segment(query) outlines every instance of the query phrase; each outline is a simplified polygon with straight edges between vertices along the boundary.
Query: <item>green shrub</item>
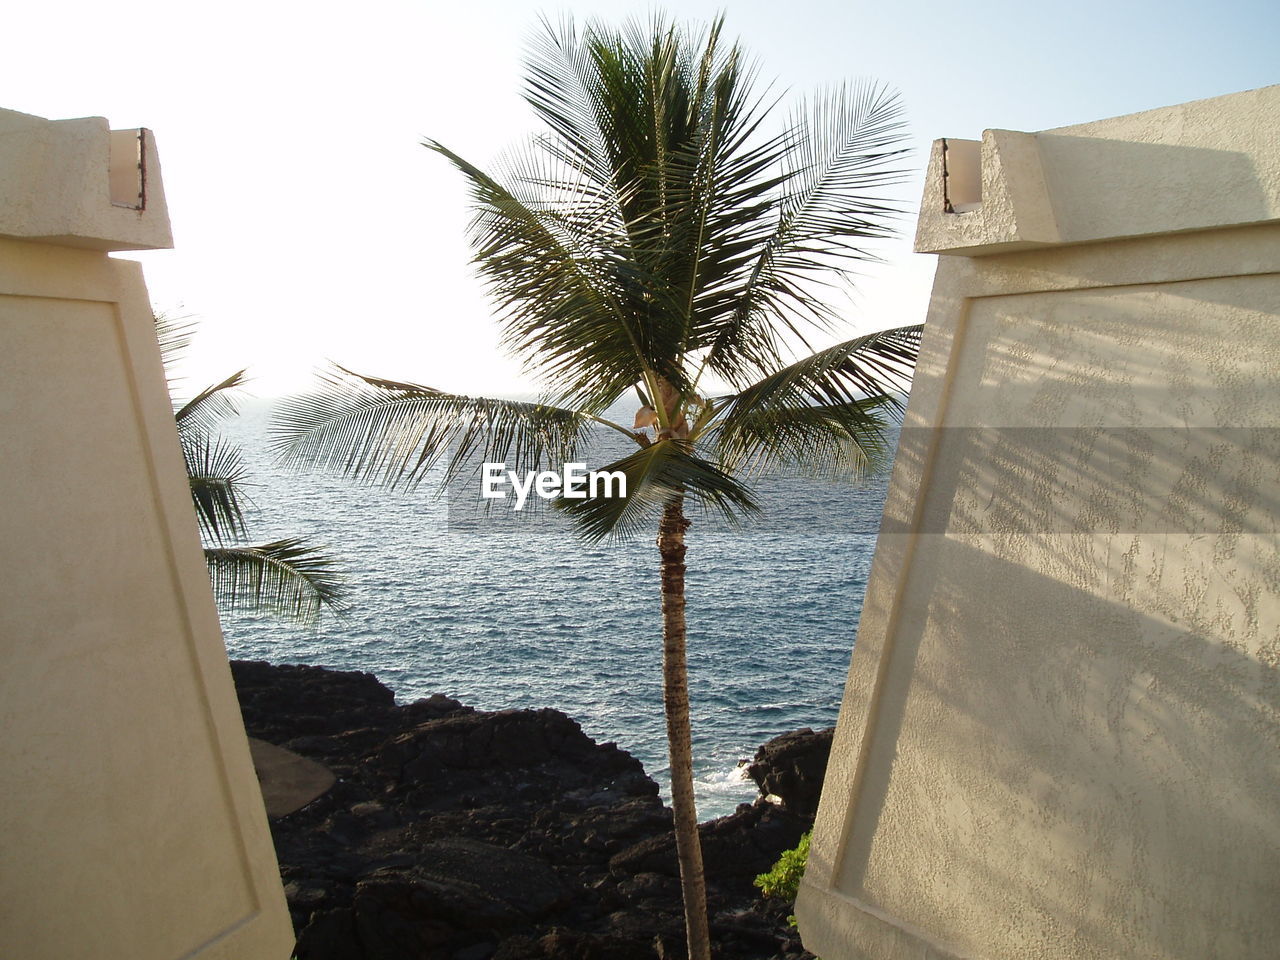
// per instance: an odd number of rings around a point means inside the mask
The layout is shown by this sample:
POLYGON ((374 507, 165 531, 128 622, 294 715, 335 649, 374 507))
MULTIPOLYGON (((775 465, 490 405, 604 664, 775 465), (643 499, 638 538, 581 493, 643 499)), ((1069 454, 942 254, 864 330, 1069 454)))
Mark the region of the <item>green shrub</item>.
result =
POLYGON ((795 848, 784 852, 769 872, 761 874, 755 878, 754 884, 767 897, 794 901, 797 895, 799 882, 804 872, 809 851, 811 833, 806 833, 795 848))

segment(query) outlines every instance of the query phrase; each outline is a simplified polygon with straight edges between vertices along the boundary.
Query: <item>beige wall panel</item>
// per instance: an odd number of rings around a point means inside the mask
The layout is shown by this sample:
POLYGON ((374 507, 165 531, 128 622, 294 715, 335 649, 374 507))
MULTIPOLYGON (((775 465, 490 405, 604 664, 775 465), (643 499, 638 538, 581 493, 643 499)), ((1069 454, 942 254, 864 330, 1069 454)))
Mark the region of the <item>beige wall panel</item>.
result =
POLYGON ((0 239, 0 434, 4 439, 0 494, 0 835, 0 956, 29 960, 175 960, 179 958, 287 960, 293 941, 271 843, 217 624, 139 267, 93 253, 0 239))
POLYGON ((827 960, 962 957, 987 960, 1069 958, 1270 959, 1280 938, 1280 358, 1280 230, 1272 225, 1041 252, 943 260, 872 574, 798 914, 806 945, 827 960))

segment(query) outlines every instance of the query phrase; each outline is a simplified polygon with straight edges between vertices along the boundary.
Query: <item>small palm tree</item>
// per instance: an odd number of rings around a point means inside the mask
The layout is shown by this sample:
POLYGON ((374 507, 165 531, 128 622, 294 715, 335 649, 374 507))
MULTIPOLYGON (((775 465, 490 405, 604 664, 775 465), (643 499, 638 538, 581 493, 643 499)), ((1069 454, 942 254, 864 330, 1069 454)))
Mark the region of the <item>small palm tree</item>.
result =
MULTIPOLYGON (((240 450, 217 433, 220 422, 237 411, 230 392, 244 383, 244 369, 205 389, 186 402, 175 402, 175 418, 215 599, 222 609, 238 608, 277 614, 304 625, 312 625, 324 607, 336 613, 344 608, 342 578, 332 560, 319 548, 298 537, 257 544, 242 543, 248 535, 243 507, 247 474, 240 450)), ((171 371, 192 340, 195 323, 156 312, 156 330, 166 371, 171 371)), ((170 394, 174 394, 175 378, 169 374, 170 394)))
POLYGON ((500 312, 505 342, 549 388, 545 403, 468 397, 334 369, 316 394, 286 406, 276 428, 285 460, 340 467, 352 475, 393 484, 418 482, 430 473, 447 482, 469 475, 481 460, 538 469, 579 460, 593 430, 612 430, 634 444, 635 451, 605 468, 625 473, 627 496, 559 500, 558 504, 590 540, 657 529, 663 633, 664 693, 676 838, 691 959, 708 960, 710 947, 693 783, 686 662, 685 581, 687 502, 736 519, 759 511, 747 481, 753 474, 778 468, 846 477, 880 465, 890 453, 884 431, 917 356, 920 326, 903 327, 850 339, 796 360, 808 334, 837 327, 829 288, 867 255, 860 242, 890 235, 894 208, 877 198, 881 187, 898 181, 903 135, 896 98, 871 85, 842 88, 800 109, 776 135, 762 132, 775 103, 752 90, 755 73, 738 47, 722 44, 719 20, 702 32, 680 29, 659 16, 621 29, 548 25, 529 62, 526 97, 549 129, 491 176, 436 141, 425 145, 449 159, 470 183, 475 210, 471 240, 500 312), (634 391, 638 410, 631 425, 609 418, 609 408, 634 391))

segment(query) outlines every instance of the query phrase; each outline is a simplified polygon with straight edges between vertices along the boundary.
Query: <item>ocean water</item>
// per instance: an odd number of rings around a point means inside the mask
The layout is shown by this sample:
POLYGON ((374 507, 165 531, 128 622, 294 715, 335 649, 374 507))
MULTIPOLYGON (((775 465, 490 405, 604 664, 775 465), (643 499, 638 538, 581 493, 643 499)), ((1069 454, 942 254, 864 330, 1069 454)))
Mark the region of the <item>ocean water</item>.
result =
MULTIPOLYGON (((300 535, 325 544, 349 574, 350 611, 342 620, 326 615, 314 630, 243 612, 224 615, 222 628, 232 657, 320 665, 373 672, 403 703, 439 691, 480 709, 556 707, 573 717, 597 741, 614 741, 637 757, 664 789, 668 773, 661 696, 661 629, 656 548, 652 534, 628 542, 587 545, 553 523, 467 525, 426 485, 410 494, 361 485, 334 474, 289 471, 274 464, 267 442, 269 404, 259 400, 223 425, 223 435, 240 445, 252 478, 250 532, 257 541, 300 535)), ((688 534, 687 615, 696 784, 700 819, 721 816, 757 794, 740 767, 762 742, 791 729, 830 726, 837 716, 888 481, 883 474, 856 483, 775 479, 756 487, 765 509, 763 519, 738 529, 696 514, 688 534)))

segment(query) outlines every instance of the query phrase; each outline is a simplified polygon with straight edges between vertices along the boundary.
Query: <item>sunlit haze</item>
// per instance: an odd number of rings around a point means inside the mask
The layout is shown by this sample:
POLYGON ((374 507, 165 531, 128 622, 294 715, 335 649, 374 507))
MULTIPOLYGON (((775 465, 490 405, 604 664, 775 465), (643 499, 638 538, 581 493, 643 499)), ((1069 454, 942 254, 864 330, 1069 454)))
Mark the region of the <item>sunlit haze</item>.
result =
MULTIPOLYGON (((54 119, 104 115, 114 128, 149 126, 156 136, 177 249, 139 254, 156 307, 199 317, 204 324, 184 371, 196 388, 247 365, 259 396, 305 389, 314 369, 330 358, 358 371, 462 392, 523 393, 535 389, 499 350, 491 308, 469 264, 465 184, 446 162, 420 145, 433 136, 483 167, 504 147, 536 128, 521 95, 522 51, 540 13, 620 20, 652 9, 635 3, 524 4, 507 0, 465 4, 372 0, 361 5, 233 0, 202 5, 142 0, 123 5, 81 2, 12 4, 5 14, 6 53, 0 60, 0 106, 54 119)), ((928 142, 940 136, 977 138, 984 127, 1036 131, 1280 82, 1280 3, 973 2, 694 2, 668 8, 684 19, 705 20, 724 9, 729 37, 738 37, 781 91, 805 92, 846 79, 869 76, 901 91, 912 135, 914 177, 900 189, 903 202, 915 205, 928 142)), ((934 258, 910 254, 910 237, 880 248, 889 263, 868 270, 847 313, 850 332, 922 321, 927 303, 934 258)))

